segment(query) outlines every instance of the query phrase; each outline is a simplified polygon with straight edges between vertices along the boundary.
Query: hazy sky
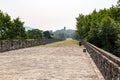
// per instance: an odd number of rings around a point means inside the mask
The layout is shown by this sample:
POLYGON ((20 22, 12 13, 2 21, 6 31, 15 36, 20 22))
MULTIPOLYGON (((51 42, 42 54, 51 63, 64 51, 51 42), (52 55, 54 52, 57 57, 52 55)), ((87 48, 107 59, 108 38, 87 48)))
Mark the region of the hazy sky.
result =
POLYGON ((13 18, 11 19, 18 17, 18 16, 20 17, 22 21, 24 21, 26 26, 31 26, 29 27, 37 28, 43 30, 54 30, 63 28, 65 25, 67 29, 75 29, 76 27, 76 21, 75 19, 80 13, 87 14, 91 13, 96 7, 97 10, 101 9, 106 8, 112 7, 111 6, 116 4, 118 0, 0 0, 0 10, 4 11, 2 12, 6 12, 13 18))

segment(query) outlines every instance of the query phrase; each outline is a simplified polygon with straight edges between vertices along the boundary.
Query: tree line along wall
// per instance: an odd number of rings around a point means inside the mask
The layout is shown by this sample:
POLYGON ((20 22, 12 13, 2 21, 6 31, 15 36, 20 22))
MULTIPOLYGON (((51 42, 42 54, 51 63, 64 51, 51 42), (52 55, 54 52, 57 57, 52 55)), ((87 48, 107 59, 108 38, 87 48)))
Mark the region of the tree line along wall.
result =
POLYGON ((8 51, 17 49, 30 47, 39 45, 43 45, 49 43, 60 41, 61 40, 55 39, 39 39, 41 40, 36 39, 34 40, 4 40, 0 41, 0 52, 8 51))
POLYGON ((87 42, 83 42, 83 44, 86 48, 91 57, 99 69, 103 75, 105 79, 106 80, 120 80, 120 58, 113 55, 112 54, 105 51, 87 42))

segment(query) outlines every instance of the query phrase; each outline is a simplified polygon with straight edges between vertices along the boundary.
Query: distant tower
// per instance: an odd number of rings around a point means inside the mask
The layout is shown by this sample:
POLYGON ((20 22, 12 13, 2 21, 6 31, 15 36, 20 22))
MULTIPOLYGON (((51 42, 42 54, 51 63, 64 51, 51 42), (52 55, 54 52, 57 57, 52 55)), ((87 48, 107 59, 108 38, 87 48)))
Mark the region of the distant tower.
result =
POLYGON ((64 32, 66 29, 66 27, 64 27, 64 32))
POLYGON ((64 27, 64 39, 66 39, 66 27, 64 27))

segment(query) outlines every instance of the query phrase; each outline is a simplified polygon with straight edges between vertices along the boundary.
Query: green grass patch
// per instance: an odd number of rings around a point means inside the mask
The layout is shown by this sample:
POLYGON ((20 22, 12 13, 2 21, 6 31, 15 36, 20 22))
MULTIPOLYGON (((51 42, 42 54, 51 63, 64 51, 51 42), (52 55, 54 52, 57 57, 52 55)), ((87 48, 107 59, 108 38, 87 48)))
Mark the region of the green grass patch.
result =
POLYGON ((66 39, 66 40, 58 42, 56 42, 44 45, 42 46, 49 47, 58 47, 67 46, 78 45, 78 41, 76 40, 70 39, 66 39))

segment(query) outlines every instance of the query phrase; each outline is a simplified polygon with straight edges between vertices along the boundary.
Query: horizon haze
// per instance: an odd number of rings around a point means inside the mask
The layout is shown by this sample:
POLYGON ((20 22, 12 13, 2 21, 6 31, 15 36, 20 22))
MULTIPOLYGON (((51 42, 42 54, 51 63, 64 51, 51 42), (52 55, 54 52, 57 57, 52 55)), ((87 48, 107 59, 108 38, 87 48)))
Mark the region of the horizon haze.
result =
POLYGON ((4 12, 4 13, 6 12, 10 15, 12 19, 18 17, 24 22, 25 22, 24 26, 29 26, 33 28, 36 28, 42 30, 53 30, 53 31, 64 28, 64 26, 68 29, 76 29, 76 22, 75 18, 79 16, 79 14, 88 14, 92 12, 95 8, 98 12, 98 10, 106 8, 110 8, 112 5, 116 5, 118 0, 90 0, 83 0, 85 1, 77 0, 1 0, 0 5, 0 10, 4 12))

